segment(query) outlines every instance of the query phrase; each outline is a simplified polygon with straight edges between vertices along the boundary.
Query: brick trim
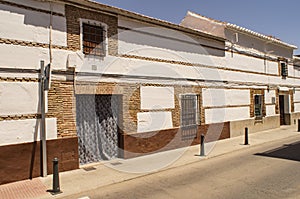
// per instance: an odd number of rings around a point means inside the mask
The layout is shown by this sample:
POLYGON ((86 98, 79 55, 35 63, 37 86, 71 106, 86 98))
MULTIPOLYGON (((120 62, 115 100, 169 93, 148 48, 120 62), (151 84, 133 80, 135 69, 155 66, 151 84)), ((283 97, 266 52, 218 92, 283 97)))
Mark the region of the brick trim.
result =
POLYGON ((34 119, 39 119, 41 118, 41 114, 24 114, 20 115, 14 115, 0 116, 0 121, 4 121, 17 120, 34 119))
POLYGON ((266 111, 265 94, 264 89, 250 89, 250 116, 251 118, 255 117, 255 112, 254 108, 255 110, 254 104, 255 106, 254 97, 256 95, 261 95, 262 97, 262 117, 265 117, 266 115, 266 111))
POLYGON ((275 108, 275 112, 276 114, 280 114, 279 99, 279 89, 276 89, 275 93, 276 92, 275 96, 276 94, 276 101, 275 108))
POLYGON ((291 109, 291 113, 294 113, 295 111, 294 98, 294 94, 293 90, 290 90, 289 93, 290 97, 291 109))
POLYGON ((277 104, 275 103, 276 104, 271 103, 267 103, 264 105, 268 106, 272 106, 277 104))
POLYGON ((16 77, 0 77, 0 82, 39 82, 39 79, 37 78, 30 78, 20 77, 22 78, 16 77))
POLYGON ((226 108, 236 108, 245 107, 249 107, 252 105, 248 104, 243 104, 245 105, 231 105, 217 106, 212 106, 202 107, 205 109, 211 109, 226 108))
MULTIPOLYGON (((50 46, 49 44, 34 42, 19 40, 12 39, 0 38, 0 44, 5 44, 16 45, 30 47, 34 47, 49 48, 50 46)), ((70 50, 74 50, 74 49, 64 46, 55 45, 51 45, 51 48, 55 49, 70 50)))

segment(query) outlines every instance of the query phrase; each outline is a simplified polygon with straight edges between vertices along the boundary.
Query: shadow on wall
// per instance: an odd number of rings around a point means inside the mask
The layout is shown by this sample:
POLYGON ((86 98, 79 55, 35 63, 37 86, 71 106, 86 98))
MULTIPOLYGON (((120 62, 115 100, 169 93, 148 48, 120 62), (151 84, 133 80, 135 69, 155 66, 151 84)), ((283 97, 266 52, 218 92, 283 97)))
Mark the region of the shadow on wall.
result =
POLYGON ((195 38, 180 32, 167 29, 163 28, 155 28, 145 27, 143 28, 139 28, 131 30, 125 30, 119 29, 118 39, 126 43, 134 44, 142 46, 152 47, 169 50, 180 52, 196 54, 203 55, 208 55, 220 57, 225 57, 225 42, 221 41, 213 40, 208 40, 204 38, 203 39, 199 38, 195 38))
MULTIPOLYGON (((7 6, 1 6, 1 8, 4 12, 5 11, 23 16, 25 26, 26 25, 30 25, 39 27, 50 28, 50 14, 32 11, 19 8, 15 7, 7 6)), ((66 32, 65 19, 62 17, 57 16, 53 16, 52 29, 55 30, 63 32, 66 32)))
POLYGON ((269 157, 273 158, 277 158, 289 160, 296 161, 300 161, 300 152, 299 154, 300 148, 300 142, 296 142, 291 144, 286 144, 278 148, 272 149, 272 150, 261 153, 258 153, 254 155, 269 157))
MULTIPOLYGON (((33 136, 34 136, 33 139, 32 149, 30 162, 29 175, 29 179, 32 179, 34 175, 33 173, 34 171, 35 160, 37 148, 37 142, 40 140, 37 140, 39 131, 41 125, 41 121, 40 117, 37 117, 33 136)), ((38 116, 40 112, 41 114, 41 93, 42 95, 41 87, 41 83, 39 80, 39 93, 38 91, 39 98, 37 111, 38 115, 37 113, 38 116)), ((42 166, 41 164, 40 171, 42 174, 42 166)), ((41 75, 39 75, 39 79, 41 79, 41 75)), ((40 156, 40 159, 42 159, 42 156, 40 156)))

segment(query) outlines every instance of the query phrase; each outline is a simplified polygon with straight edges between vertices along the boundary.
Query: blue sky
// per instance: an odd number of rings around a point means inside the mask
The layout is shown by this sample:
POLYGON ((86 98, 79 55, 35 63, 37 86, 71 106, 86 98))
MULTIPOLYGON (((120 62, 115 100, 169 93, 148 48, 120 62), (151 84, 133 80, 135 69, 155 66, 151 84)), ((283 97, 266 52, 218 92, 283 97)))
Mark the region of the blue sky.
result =
MULTIPOLYGON (((96 0, 99 2, 105 4, 110 5, 156 18, 165 20, 174 23, 179 24, 188 10, 192 11, 211 18, 236 24, 250 29, 254 31, 279 38, 285 42, 296 45, 300 48, 300 0, 216 0, 136 0, 96 0)), ((300 54, 300 49, 297 49, 294 54, 300 54)))

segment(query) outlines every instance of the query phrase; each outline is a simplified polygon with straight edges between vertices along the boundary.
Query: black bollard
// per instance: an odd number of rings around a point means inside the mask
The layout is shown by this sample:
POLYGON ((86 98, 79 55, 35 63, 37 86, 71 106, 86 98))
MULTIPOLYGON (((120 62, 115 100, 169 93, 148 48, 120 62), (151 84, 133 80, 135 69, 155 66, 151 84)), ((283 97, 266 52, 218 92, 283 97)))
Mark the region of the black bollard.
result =
POLYGON ((298 119, 298 132, 300 132, 300 119, 298 119))
POLYGON ((52 191, 54 194, 61 193, 59 181, 59 175, 58 162, 58 158, 54 158, 53 161, 53 189, 52 191))
POLYGON ((205 156, 204 142, 205 138, 204 134, 201 134, 201 138, 200 143, 201 141, 200 145, 201 149, 200 147, 200 156, 205 156))
POLYGON ((245 128, 245 145, 249 145, 248 136, 248 128, 245 128))

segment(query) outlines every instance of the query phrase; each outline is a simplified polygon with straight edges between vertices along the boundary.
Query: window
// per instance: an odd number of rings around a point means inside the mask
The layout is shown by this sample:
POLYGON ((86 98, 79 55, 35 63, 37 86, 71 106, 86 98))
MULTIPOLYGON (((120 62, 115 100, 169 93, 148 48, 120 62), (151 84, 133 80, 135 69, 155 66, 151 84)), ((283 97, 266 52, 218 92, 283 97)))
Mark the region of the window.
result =
POLYGON ((254 114, 256 118, 262 118, 263 114, 262 113, 262 95, 255 95, 254 98, 254 114))
POLYGON ((287 77, 288 76, 288 72, 287 63, 282 61, 280 62, 281 76, 283 77, 287 77))
POLYGON ((92 25, 84 23, 82 24, 83 44, 83 52, 85 55, 104 56, 105 56, 105 31, 104 27, 100 26, 92 25))
POLYGON ((184 127, 194 126, 198 124, 199 124, 199 109, 198 102, 199 96, 192 94, 188 94, 186 95, 181 95, 181 126, 184 127))

